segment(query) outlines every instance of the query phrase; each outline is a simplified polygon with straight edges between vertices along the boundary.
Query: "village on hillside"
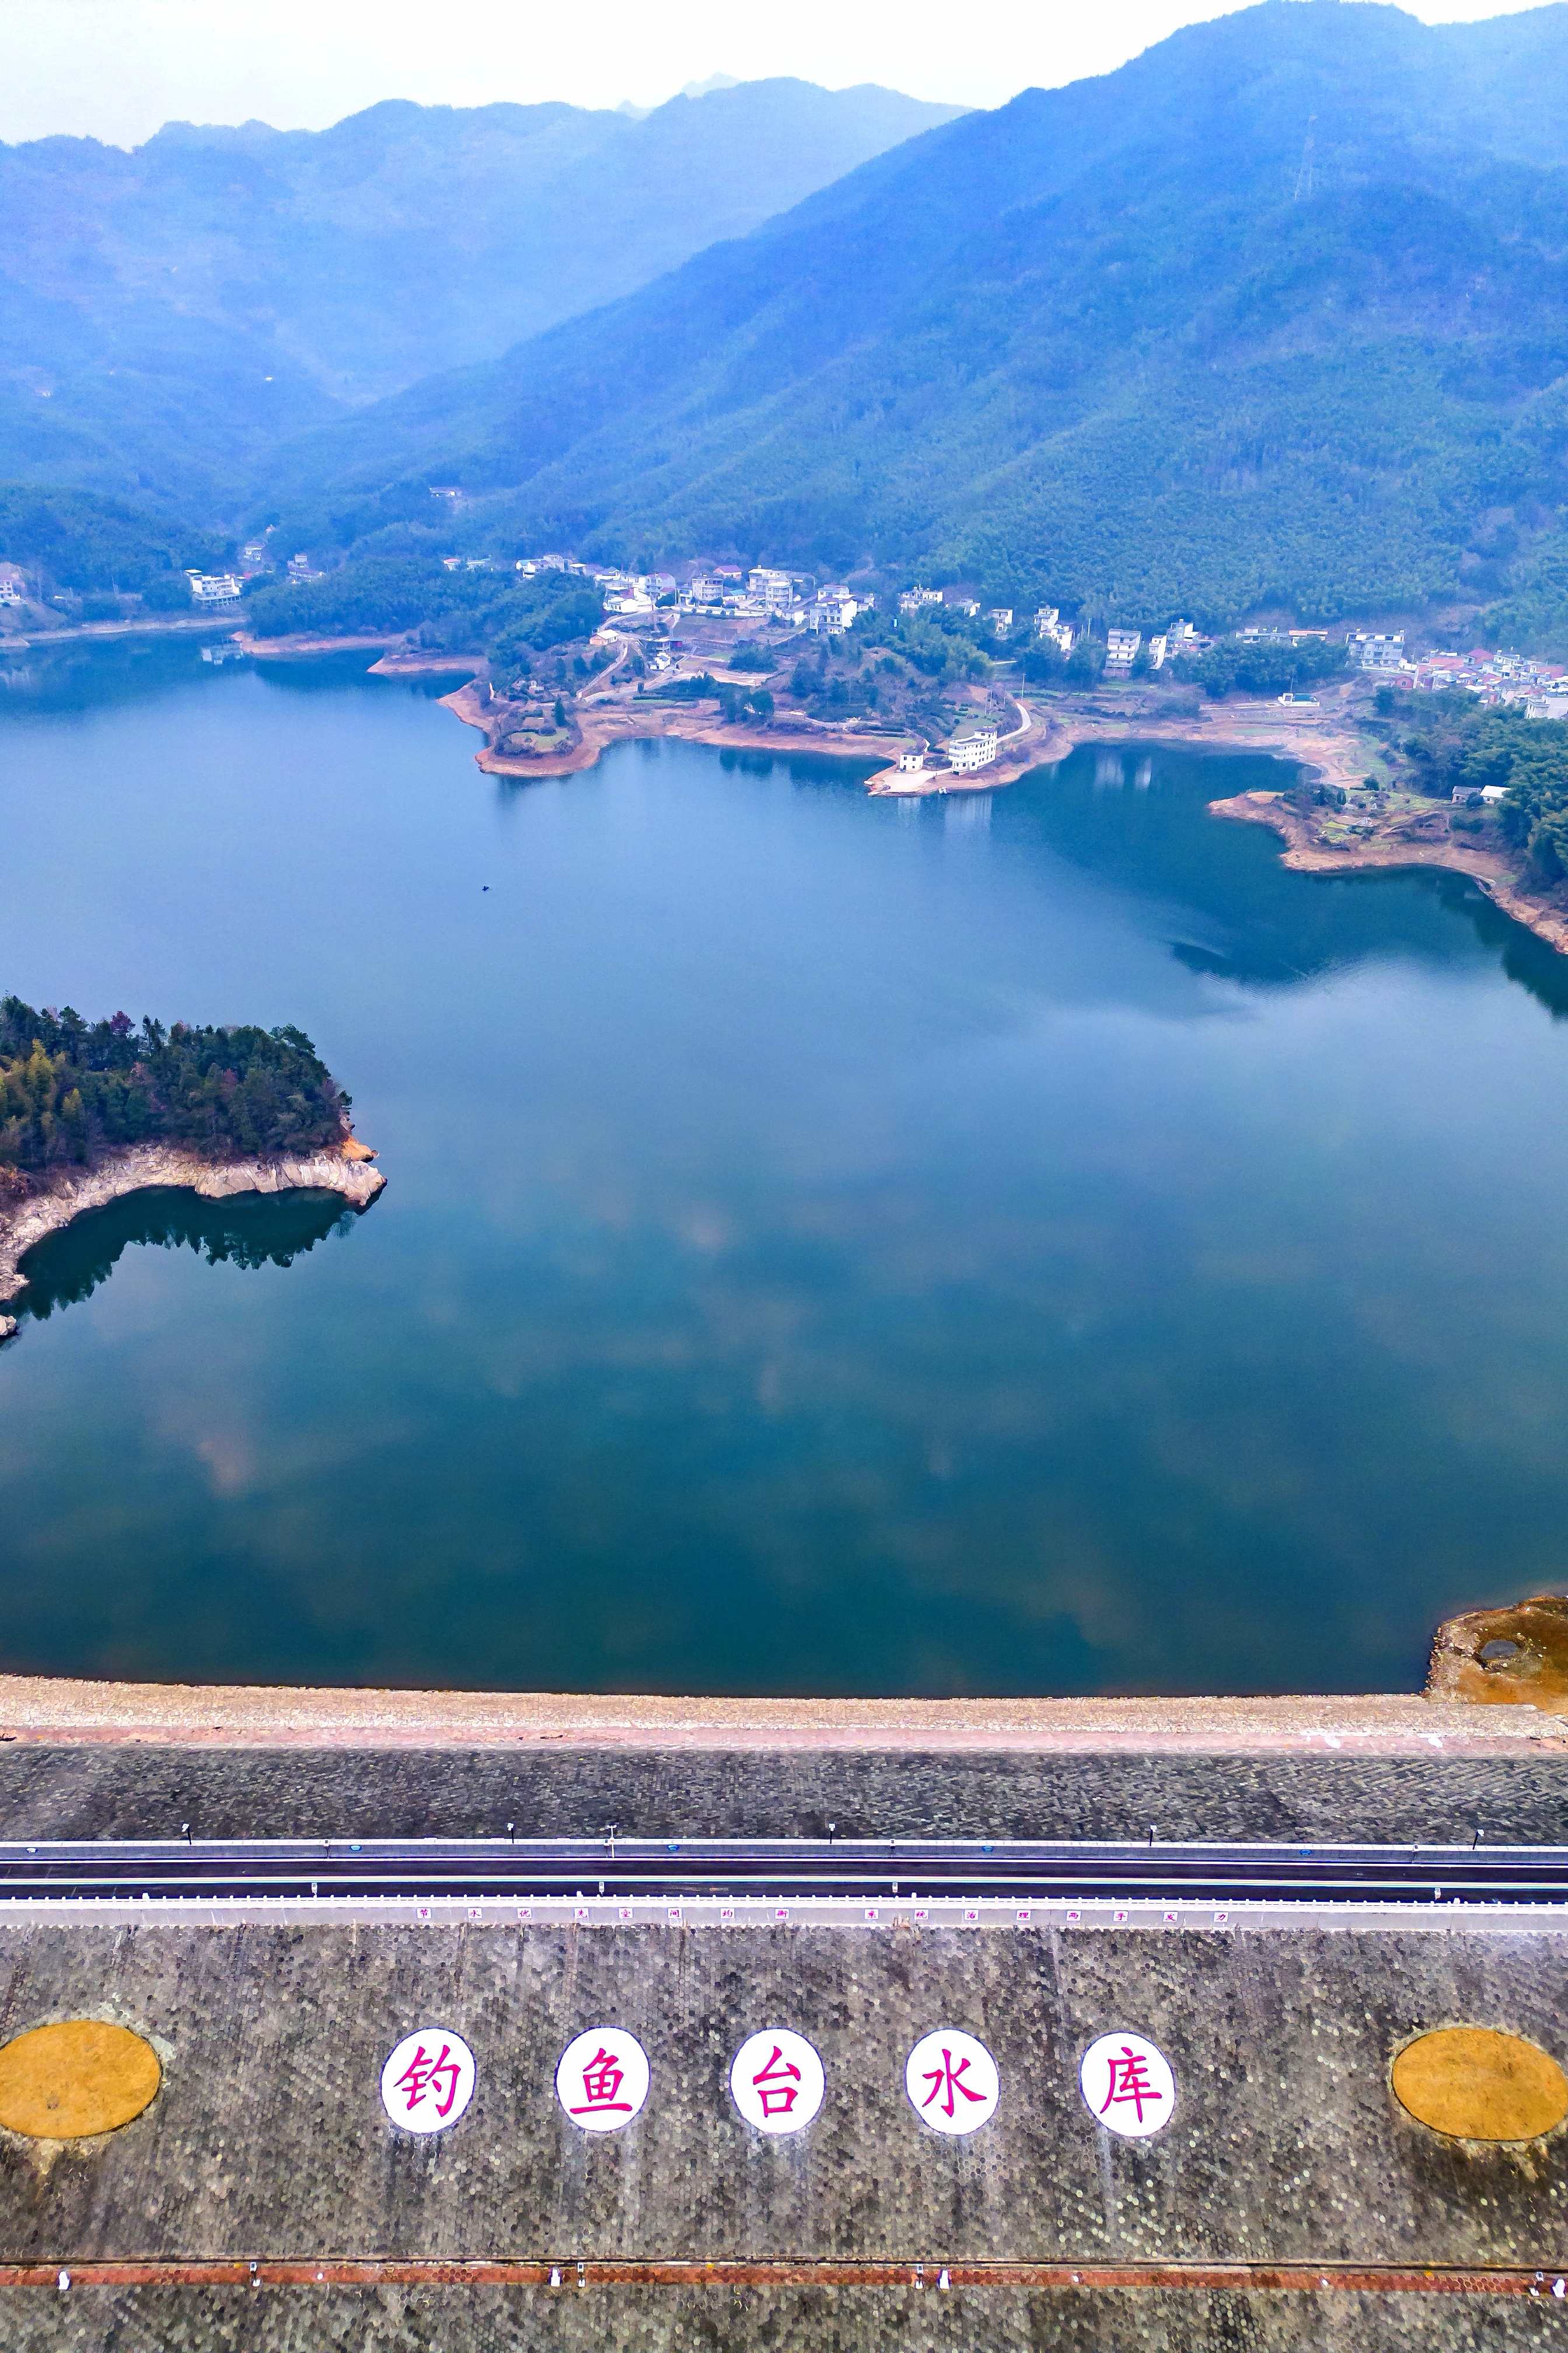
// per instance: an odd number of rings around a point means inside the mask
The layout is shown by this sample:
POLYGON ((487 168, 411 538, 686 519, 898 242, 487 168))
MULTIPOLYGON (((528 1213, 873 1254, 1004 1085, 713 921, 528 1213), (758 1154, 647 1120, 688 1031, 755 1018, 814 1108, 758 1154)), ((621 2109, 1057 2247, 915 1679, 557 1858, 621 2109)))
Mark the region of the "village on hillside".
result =
MULTIPOLYGON (((1328 702, 1340 722, 1375 691, 1385 735, 1405 696, 1412 720, 1426 697, 1450 694, 1484 707, 1513 706, 1529 721, 1568 719, 1568 667, 1511 649, 1431 644, 1411 626, 1319 628, 1261 620, 1214 636, 1185 617, 1146 628, 1042 604, 1033 610, 986 602, 970 583, 931 586, 882 574, 830 579, 800 568, 698 558, 648 573, 589 561, 569 552, 427 554, 409 566, 429 585, 412 612, 349 627, 305 623, 305 610, 374 568, 295 549, 269 529, 244 544, 227 570, 185 569, 191 626, 237 621, 237 649, 305 653, 336 642, 384 646, 386 668, 472 668, 493 763, 542 773, 590 757, 622 705, 638 705, 638 733, 669 723, 860 748, 882 765, 878 789, 933 790, 1040 756, 1053 717, 1093 723, 1119 717, 1162 727, 1225 703, 1268 704, 1305 723, 1328 702), (500 655, 483 628, 465 638, 453 616, 549 595, 552 575, 580 614, 569 637, 500 655), (270 623, 251 617, 270 602, 270 623), (287 619, 300 596, 300 625, 287 619)), ((139 622, 123 596, 112 619, 81 596, 9 561, 0 565, 0 640, 12 647, 139 622)), ((462 533, 463 493, 436 485, 431 496, 462 533)), ((1366 790, 1391 764, 1369 758, 1366 790)))

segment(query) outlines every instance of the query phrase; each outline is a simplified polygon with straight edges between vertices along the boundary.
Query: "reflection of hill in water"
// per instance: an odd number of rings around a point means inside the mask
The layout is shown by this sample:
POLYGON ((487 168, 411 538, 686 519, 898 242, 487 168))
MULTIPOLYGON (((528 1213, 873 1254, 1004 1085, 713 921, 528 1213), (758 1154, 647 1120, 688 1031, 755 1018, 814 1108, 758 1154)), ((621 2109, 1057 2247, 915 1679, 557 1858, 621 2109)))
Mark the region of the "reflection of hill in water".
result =
POLYGON ((100 1209, 90 1211, 38 1244, 23 1263, 28 1285, 15 1305, 18 1316, 42 1320, 62 1306, 86 1300, 109 1275, 123 1251, 132 1245, 187 1246, 205 1255, 211 1265, 225 1261, 250 1270, 271 1264, 285 1267, 336 1230, 347 1230, 354 1217, 337 1194, 303 1189, 278 1195, 247 1194, 214 1201, 184 1189, 158 1188, 139 1192, 100 1209))
POLYGON ((1568 958, 1505 913, 1471 878, 1457 871, 1416 865, 1304 875, 1285 866, 1281 840, 1265 828, 1193 818, 1210 798, 1254 788, 1278 789, 1289 771, 1266 756, 1229 755, 1217 765, 1212 754, 1133 741, 1122 744, 1083 746, 996 799, 993 831, 1004 841, 1031 834, 1075 866, 1140 898, 1165 901, 1186 934, 1171 939, 1172 953, 1188 970, 1252 988, 1287 988, 1366 963, 1404 957, 1439 971, 1493 961, 1559 1019, 1568 1018, 1568 958), (1456 913, 1467 920, 1468 937, 1449 921, 1456 913))

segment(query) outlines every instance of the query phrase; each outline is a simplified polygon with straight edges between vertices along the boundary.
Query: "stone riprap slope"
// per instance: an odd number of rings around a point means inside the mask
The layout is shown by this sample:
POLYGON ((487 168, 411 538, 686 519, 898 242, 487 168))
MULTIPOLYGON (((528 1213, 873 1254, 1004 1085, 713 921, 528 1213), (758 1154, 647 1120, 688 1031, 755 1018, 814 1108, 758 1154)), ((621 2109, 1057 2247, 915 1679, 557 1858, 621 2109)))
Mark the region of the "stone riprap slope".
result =
POLYGON ((625 1838, 824 1838, 832 1820, 841 1839, 1144 1839, 1152 1826, 1162 1842, 1223 1840, 1454 1845, 1568 1844, 1568 1743, 1520 1742, 1521 1754, 1361 1756, 1337 1754, 1016 1750, 984 1746, 946 1753, 911 1742, 847 1751, 541 1746, 268 1746, 87 1740, 63 1746, 15 1734, 0 1686, 0 1839, 167 1839, 187 1821, 198 1840, 500 1838, 510 1820, 529 1837, 594 1839, 613 1820, 625 1838))

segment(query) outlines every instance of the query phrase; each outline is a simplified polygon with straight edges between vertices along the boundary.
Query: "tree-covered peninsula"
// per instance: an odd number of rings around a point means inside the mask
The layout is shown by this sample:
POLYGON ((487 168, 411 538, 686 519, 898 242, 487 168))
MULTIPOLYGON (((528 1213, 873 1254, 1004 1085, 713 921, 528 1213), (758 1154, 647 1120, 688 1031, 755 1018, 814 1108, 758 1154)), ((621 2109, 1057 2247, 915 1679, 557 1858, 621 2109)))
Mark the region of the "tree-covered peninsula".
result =
POLYGON ((212 1161, 309 1154, 339 1143, 347 1136, 350 1096, 338 1086, 303 1032, 293 1027, 163 1025, 148 1016, 138 1029, 122 1011, 91 1025, 71 1008, 37 1010, 12 995, 0 1001, 0 1166, 33 1172, 90 1163, 106 1152, 153 1141, 177 1145, 212 1161))

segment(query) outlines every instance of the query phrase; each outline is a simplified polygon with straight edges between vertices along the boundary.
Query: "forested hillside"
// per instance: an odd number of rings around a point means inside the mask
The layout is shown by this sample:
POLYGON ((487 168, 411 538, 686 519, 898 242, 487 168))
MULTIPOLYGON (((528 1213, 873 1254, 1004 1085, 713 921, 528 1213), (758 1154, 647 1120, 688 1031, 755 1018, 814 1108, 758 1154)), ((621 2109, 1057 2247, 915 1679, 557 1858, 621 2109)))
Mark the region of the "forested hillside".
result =
POLYGON ((363 533, 430 480, 459 480, 471 498, 468 532, 626 559, 715 550, 838 568, 870 563, 976 579, 1008 602, 1039 594, 1105 617, 1227 619, 1272 598, 1318 618, 1468 595, 1538 641, 1568 631, 1568 567, 1558 522, 1568 482, 1568 8, 1437 28, 1380 6, 1275 1, 1181 33, 1115 74, 967 118, 874 162, 751 236, 704 253, 642 292, 478 368, 438 378, 291 447, 268 494, 312 543, 345 512, 363 533))
POLYGON ((65 137, 0 149, 0 477, 175 501, 191 512, 224 513, 274 441, 442 367, 498 354, 517 339, 638 287, 718 237, 732 237, 876 154, 957 112, 871 86, 837 92, 782 79, 675 100, 642 119, 553 104, 458 110, 388 101, 319 133, 170 124, 134 153, 65 137))
POLYGON ((138 1030, 123 1012, 90 1025, 70 1008, 39 1010, 11 996, 0 1002, 0 1167, 44 1168, 63 1162, 89 1162, 101 1149, 157 1139, 180 1142, 215 1159, 320 1149, 347 1134, 350 1097, 337 1086, 303 1032, 293 1028, 165 1026, 148 1016, 138 1030))
POLYGON ((122 592, 139 596, 149 610, 190 611, 186 565, 209 569, 225 557, 226 541, 194 526, 173 524, 158 515, 86 492, 45 491, 0 481, 0 559, 17 565, 46 594, 61 584, 81 592, 122 592))

